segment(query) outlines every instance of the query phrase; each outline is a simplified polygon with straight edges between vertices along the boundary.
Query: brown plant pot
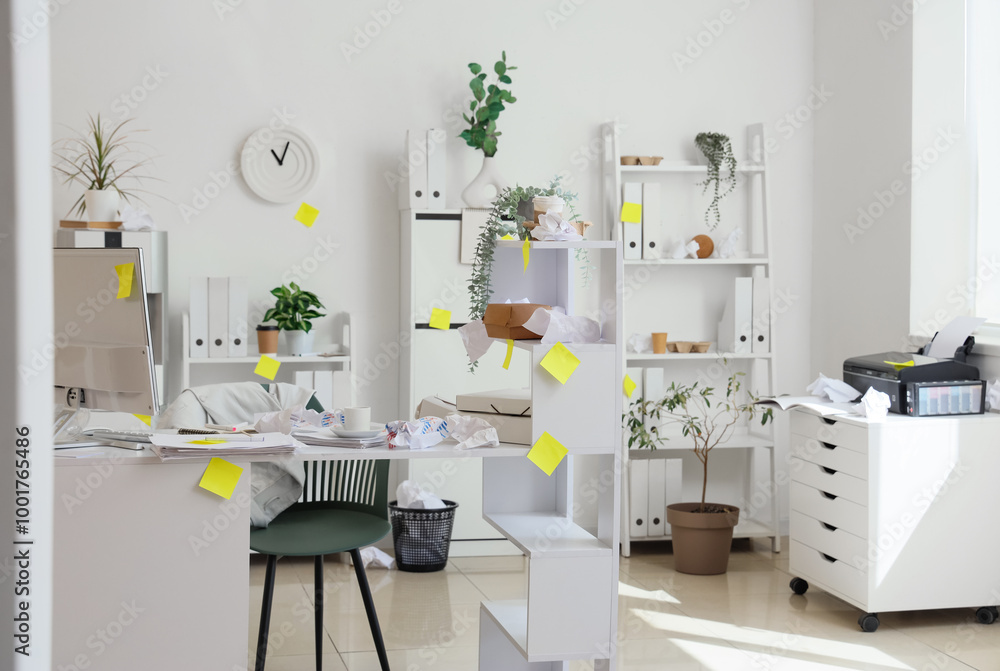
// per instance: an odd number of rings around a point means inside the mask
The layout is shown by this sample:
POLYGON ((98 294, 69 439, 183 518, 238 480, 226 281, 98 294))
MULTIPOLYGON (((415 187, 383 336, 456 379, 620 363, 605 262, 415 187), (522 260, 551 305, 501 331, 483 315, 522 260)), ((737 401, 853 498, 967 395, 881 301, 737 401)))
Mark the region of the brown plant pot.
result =
POLYGON ((735 506, 707 503, 706 507, 724 507, 728 512, 696 512, 700 507, 700 503, 678 503, 667 506, 666 518, 671 527, 671 532, 676 571, 687 574, 702 575, 712 575, 721 574, 727 571, 734 528, 739 519, 739 509, 735 506))
POLYGON ((262 326, 258 325, 257 330, 258 350, 260 354, 277 354, 278 348, 279 330, 277 326, 262 326))

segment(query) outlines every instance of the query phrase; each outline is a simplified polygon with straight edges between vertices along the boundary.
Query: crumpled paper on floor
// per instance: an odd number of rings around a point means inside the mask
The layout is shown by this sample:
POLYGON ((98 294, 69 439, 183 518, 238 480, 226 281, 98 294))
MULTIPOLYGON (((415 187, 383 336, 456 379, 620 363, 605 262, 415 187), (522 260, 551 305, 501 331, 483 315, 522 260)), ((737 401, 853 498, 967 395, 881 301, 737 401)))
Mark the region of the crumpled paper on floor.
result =
POLYGON ((742 236, 742 229, 736 228, 727 236, 716 244, 715 250, 719 258, 729 258, 735 256, 737 251, 737 245, 742 236))
POLYGON ((544 214, 540 215, 538 224, 530 231, 533 239, 541 241, 578 241, 583 239, 582 235, 578 234, 570 222, 564 219, 559 212, 550 209, 544 214))
POLYGON ((566 315, 564 309, 559 306, 550 310, 543 308, 538 308, 522 326, 528 330, 541 336, 541 344, 553 344, 558 342, 569 343, 590 343, 599 342, 601 338, 600 324, 596 321, 587 317, 566 315))
POLYGON ((471 364, 478 361, 488 350, 493 343, 493 341, 488 335, 482 319, 472 321, 457 329, 461 337, 471 364))
POLYGON ((987 381, 986 394, 986 409, 1000 411, 1000 380, 996 379, 992 381, 987 381))
POLYGON ((843 381, 830 378, 820 373, 819 377, 806 388, 807 392, 815 396, 826 398, 835 403, 842 403, 856 400, 861 394, 861 393, 843 381))
POLYGON ((861 402, 852 407, 852 411, 857 414, 872 419, 886 418, 891 402, 889 395, 870 387, 861 399, 861 402))
POLYGON ((400 420, 390 422, 386 425, 388 433, 388 440, 390 448, 400 447, 415 450, 428 448, 441 442, 448 434, 448 428, 445 420, 434 416, 429 416, 418 419, 408 421, 400 420))
POLYGON ((419 484, 411 480, 405 480, 398 485, 396 492, 396 505, 403 508, 414 509, 439 509, 447 507, 443 500, 422 488, 419 484))
POLYGON ((394 558, 378 548, 374 546, 369 546, 360 549, 360 555, 365 568, 375 568, 396 569, 396 563, 394 558))
POLYGON ((674 259, 694 258, 698 258, 698 252, 700 248, 700 244, 696 241, 692 240, 692 241, 685 243, 683 241, 678 243, 671 252, 670 257, 674 259))
POLYGON ((462 449, 467 449, 479 447, 495 447, 500 445, 497 430, 485 419, 454 414, 446 418, 451 437, 458 441, 457 448, 462 449))
POLYGON ((652 334, 634 333, 628 338, 626 348, 628 352, 641 353, 648 353, 652 352, 652 334))

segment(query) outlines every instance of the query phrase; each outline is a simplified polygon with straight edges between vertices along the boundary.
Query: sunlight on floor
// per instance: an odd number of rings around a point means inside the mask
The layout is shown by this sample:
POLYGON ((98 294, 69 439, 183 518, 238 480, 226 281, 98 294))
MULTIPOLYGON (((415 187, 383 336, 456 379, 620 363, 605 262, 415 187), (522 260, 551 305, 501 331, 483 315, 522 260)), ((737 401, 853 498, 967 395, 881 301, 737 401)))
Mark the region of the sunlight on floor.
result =
MULTIPOLYGON (((833 664, 795 659, 734 648, 724 643, 716 644, 698 642, 682 639, 669 639, 679 648, 706 668, 715 671, 729 671, 733 669, 747 668, 748 661, 756 668, 766 669, 783 668, 793 669, 797 671, 834 671, 853 670, 859 668, 852 664, 833 664)), ((913 667, 905 666, 896 668, 910 669, 913 667)))
POLYGON ((642 589, 619 581, 619 598, 626 598, 630 597, 673 604, 680 604, 680 601, 668 593, 662 590, 655 590, 653 591, 642 589))

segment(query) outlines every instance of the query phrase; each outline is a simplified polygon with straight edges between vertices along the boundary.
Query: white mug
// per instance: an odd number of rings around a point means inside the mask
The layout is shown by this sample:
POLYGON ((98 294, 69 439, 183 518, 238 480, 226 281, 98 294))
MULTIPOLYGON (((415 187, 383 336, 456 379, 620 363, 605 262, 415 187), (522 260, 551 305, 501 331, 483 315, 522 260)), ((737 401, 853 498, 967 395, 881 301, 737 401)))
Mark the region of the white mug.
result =
POLYGON ((345 430, 352 431, 366 431, 370 429, 371 419, 370 407, 356 407, 352 408, 344 408, 343 410, 345 421, 345 430))

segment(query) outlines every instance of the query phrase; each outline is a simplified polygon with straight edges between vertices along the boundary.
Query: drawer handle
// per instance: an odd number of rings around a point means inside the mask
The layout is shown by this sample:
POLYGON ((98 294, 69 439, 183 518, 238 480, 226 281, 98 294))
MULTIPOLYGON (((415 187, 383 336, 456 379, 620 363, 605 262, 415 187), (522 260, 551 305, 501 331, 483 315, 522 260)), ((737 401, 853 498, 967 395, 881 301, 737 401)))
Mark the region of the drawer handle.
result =
POLYGON ((837 531, 838 527, 829 524, 824 522, 820 522, 823 527, 829 531, 837 531))
POLYGON ((826 473, 832 475, 836 474, 838 471, 834 469, 823 466, 821 466, 822 470, 826 473))
POLYGON ((830 500, 835 500, 838 498, 837 495, 834 495, 825 491, 820 491, 821 494, 825 497, 830 500))
POLYGON ((820 441, 820 445, 825 448, 831 450, 836 449, 837 446, 833 444, 820 441))
POLYGON ((834 563, 839 560, 836 559, 836 558, 824 553, 820 553, 823 559, 830 563, 834 563))

